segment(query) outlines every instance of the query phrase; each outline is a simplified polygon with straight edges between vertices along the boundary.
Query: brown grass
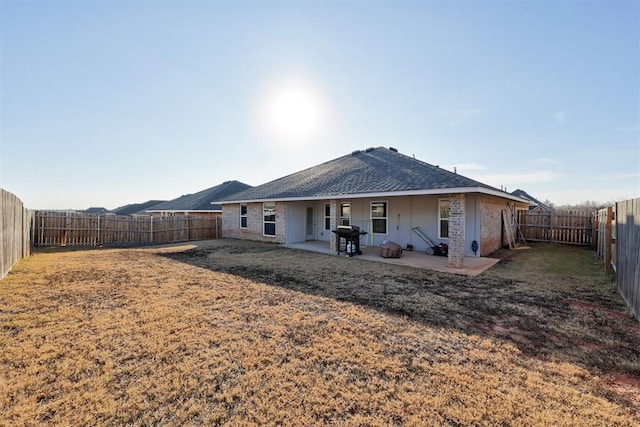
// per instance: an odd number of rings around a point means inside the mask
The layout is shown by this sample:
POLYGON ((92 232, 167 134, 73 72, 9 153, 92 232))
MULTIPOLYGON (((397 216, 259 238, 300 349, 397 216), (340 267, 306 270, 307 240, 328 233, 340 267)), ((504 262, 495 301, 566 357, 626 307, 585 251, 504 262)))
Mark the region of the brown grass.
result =
POLYGON ((0 424, 141 425, 327 425, 639 425, 640 329, 588 250, 539 245, 530 251, 502 252, 503 262, 475 279, 347 258, 296 251, 266 244, 220 240, 174 247, 41 252, 17 264, 0 286, 0 424))

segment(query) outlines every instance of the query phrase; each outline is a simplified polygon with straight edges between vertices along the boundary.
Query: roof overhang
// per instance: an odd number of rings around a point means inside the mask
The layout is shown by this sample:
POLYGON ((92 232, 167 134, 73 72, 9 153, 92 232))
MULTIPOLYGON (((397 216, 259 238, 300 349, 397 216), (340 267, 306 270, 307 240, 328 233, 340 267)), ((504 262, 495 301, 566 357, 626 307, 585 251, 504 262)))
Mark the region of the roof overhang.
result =
POLYGON ((396 197, 405 196, 436 195, 443 195, 459 193, 469 194, 469 193, 489 195, 506 199, 530 205, 530 202, 506 192, 482 187, 461 187, 459 188, 429 189, 419 190, 410 190, 387 192, 378 192, 351 194, 326 194, 315 196, 287 197, 283 198, 260 198, 248 200, 243 200, 219 201, 214 203, 223 205, 230 204, 246 203, 277 202, 310 201, 338 199, 342 200, 368 198, 396 197))

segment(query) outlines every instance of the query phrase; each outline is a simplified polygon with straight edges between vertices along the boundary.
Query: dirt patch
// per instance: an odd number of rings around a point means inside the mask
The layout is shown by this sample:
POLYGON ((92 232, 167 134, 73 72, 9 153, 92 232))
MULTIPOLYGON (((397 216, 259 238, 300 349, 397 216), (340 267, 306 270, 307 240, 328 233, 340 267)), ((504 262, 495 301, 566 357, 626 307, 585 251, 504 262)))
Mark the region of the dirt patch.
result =
POLYGON ((634 406, 640 407, 640 380, 636 377, 628 375, 617 375, 610 379, 607 383, 610 389, 615 392, 628 398, 634 406))

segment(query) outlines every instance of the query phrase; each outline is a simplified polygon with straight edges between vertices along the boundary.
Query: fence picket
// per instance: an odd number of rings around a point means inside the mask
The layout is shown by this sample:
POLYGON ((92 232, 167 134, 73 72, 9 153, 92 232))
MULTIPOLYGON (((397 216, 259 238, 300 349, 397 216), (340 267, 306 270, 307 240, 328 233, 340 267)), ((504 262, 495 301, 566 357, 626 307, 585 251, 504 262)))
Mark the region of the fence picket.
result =
POLYGON ((619 291, 629 306, 633 314, 640 320, 640 198, 616 203, 616 211, 615 216, 616 220, 615 231, 615 253, 616 279, 619 291))
POLYGON ((33 242, 38 246, 88 246, 111 245, 142 245, 217 238, 219 234, 219 221, 214 217, 209 218, 180 216, 164 218, 154 218, 150 216, 133 217, 129 216, 118 216, 111 214, 92 214, 72 212, 42 211, 36 211, 33 242))
POLYGON ((594 214, 590 211, 580 211, 576 210, 560 211, 555 210, 550 212, 526 211, 520 211, 519 216, 519 224, 525 240, 530 241, 538 241, 589 246, 593 244, 594 214))
POLYGON ((31 246, 29 229, 31 228, 32 216, 32 212, 24 208, 23 202, 15 195, 1 188, 0 189, 0 279, 4 277, 11 269, 17 261, 27 256, 31 253, 31 246))

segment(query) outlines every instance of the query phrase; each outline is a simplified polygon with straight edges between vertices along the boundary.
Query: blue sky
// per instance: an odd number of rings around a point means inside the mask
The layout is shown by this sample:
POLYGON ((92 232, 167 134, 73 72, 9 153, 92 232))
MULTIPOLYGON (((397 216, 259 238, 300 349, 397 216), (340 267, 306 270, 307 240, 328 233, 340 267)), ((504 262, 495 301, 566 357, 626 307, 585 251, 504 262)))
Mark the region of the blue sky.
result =
POLYGON ((83 209, 93 206, 113 207, 155 199, 167 200, 235 179, 254 186, 367 147, 393 146, 403 153, 509 191, 521 188, 543 201, 574 204, 589 200, 603 202, 640 197, 640 1, 309 2, 117 1, 88 2, 0 1, 0 186, 21 198, 32 209, 83 209), (274 109, 284 93, 301 94, 309 108, 285 109, 280 128, 274 124, 274 109), (294 124, 305 128, 291 134, 294 124))

